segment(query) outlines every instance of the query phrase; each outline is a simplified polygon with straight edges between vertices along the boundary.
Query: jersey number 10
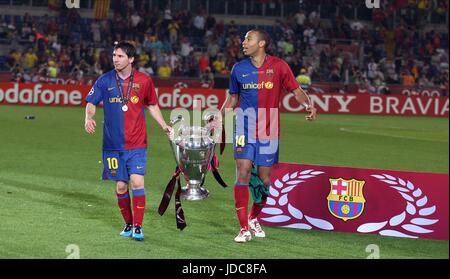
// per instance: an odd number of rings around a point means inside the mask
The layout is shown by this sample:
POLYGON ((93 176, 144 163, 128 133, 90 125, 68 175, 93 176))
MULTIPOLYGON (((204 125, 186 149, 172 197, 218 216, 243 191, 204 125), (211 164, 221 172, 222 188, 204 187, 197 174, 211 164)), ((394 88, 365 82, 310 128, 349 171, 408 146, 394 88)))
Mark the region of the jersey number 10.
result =
POLYGON ((118 169, 118 162, 117 158, 107 158, 108 166, 109 169, 118 169))

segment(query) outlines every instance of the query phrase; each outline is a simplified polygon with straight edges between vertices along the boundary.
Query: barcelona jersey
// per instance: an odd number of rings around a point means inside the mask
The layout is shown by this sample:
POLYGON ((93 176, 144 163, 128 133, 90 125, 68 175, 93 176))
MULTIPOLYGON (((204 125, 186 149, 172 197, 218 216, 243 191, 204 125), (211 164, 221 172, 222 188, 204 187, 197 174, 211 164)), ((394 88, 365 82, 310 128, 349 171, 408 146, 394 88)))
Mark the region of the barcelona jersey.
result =
MULTIPOLYGON (((129 109, 125 113, 122 109, 124 104, 118 84, 115 69, 99 77, 86 98, 86 102, 96 105, 103 101, 104 116, 103 139, 103 150, 110 151, 119 151, 143 148, 147 148, 147 134, 145 118, 145 110, 147 106, 157 104, 157 98, 154 86, 150 77, 134 69, 132 86, 127 105, 129 109)), ((122 94, 126 96, 130 85, 130 77, 125 80, 118 78, 122 90, 122 94)))
POLYGON ((234 141, 235 159, 248 159, 253 161, 259 165, 271 165, 277 162, 278 158, 279 116, 279 102, 283 91, 291 92, 299 86, 288 64, 279 58, 267 55, 261 67, 257 69, 252 63, 249 57, 234 65, 231 73, 229 85, 229 94, 239 94, 240 105, 236 110, 236 119, 234 141))
POLYGON ((245 59, 234 66, 231 73, 229 88, 229 94, 239 94, 240 108, 237 112, 236 129, 248 133, 251 138, 277 138, 279 135, 279 104, 282 91, 290 92, 299 87, 299 86, 288 64, 279 58, 267 55, 263 64, 260 68, 256 68, 251 62, 250 58, 245 59), (271 122, 275 122, 278 127, 270 127, 271 122), (276 135, 270 135, 270 132, 276 132, 276 135))

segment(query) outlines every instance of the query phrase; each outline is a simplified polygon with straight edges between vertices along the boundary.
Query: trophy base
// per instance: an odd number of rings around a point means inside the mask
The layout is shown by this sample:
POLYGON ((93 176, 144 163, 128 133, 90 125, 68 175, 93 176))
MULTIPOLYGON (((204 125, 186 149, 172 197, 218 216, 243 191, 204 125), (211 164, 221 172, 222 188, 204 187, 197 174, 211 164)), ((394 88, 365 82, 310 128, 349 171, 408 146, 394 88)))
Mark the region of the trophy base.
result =
POLYGON ((209 194, 209 191, 206 189, 202 187, 198 186, 199 187, 193 187, 185 186, 181 188, 181 195, 180 195, 183 200, 189 200, 193 201, 202 200, 207 198, 209 194))

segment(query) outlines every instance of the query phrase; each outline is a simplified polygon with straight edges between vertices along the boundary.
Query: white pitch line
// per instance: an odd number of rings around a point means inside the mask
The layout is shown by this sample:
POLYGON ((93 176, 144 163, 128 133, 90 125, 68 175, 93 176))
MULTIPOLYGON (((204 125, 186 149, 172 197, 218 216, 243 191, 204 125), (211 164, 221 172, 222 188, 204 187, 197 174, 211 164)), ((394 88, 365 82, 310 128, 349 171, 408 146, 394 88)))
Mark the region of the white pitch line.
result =
POLYGON ((356 131, 345 128, 339 128, 339 130, 344 132, 353 133, 364 134, 381 136, 397 138, 413 140, 426 141, 437 142, 441 142, 446 143, 449 141, 436 140, 420 138, 413 137, 403 136, 388 134, 371 132, 361 131, 356 131))

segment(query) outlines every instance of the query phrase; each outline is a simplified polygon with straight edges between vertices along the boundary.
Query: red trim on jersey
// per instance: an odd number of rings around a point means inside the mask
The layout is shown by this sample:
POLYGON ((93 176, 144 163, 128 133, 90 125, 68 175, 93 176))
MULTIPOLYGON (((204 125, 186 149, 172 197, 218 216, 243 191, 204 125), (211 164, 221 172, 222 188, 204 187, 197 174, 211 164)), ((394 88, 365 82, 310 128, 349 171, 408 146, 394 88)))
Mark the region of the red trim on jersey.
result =
POLYGON ((258 70, 258 84, 262 84, 261 89, 258 90, 258 103, 257 138, 268 139, 278 139, 280 134, 279 111, 280 98, 283 91, 291 92, 299 86, 288 64, 279 58, 267 55, 264 63, 258 70), (261 128, 259 123, 261 120, 261 128))
MULTIPOLYGON (((148 106, 151 105, 157 104, 157 98, 153 83, 150 77, 140 72, 136 71, 134 73, 133 89, 131 90, 130 99, 128 102, 128 111, 124 113, 124 148, 127 150, 147 147, 147 132, 145 118, 145 111, 148 106)), ((124 92, 127 92, 129 83, 129 77, 124 82, 124 92)))

